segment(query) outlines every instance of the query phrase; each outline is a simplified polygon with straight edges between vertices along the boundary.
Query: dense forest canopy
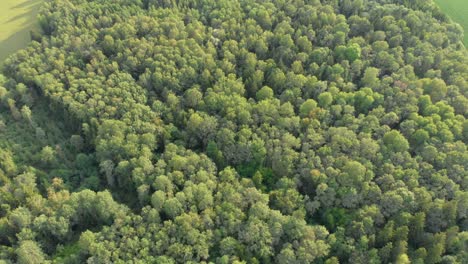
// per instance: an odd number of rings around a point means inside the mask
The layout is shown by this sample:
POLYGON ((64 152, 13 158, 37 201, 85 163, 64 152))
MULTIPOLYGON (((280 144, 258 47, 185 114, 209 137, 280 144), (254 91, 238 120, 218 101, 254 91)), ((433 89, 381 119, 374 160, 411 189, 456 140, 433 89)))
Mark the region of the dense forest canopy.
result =
POLYGON ((468 58, 461 27, 451 21, 429 0, 47 0, 38 18, 43 32, 27 47, 6 59, 0 81, 0 263, 399 263, 467 263, 468 259, 468 58))

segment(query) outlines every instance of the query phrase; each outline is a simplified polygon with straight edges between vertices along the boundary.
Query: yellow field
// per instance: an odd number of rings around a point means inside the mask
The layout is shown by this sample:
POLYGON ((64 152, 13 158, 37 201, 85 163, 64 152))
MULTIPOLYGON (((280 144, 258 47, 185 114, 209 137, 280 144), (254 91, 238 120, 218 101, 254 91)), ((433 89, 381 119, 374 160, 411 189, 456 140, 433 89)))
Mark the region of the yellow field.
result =
POLYGON ((10 54, 19 49, 26 47, 30 40, 30 36, 29 31, 37 25, 36 17, 40 7, 42 0, 0 0, 0 64, 10 54))

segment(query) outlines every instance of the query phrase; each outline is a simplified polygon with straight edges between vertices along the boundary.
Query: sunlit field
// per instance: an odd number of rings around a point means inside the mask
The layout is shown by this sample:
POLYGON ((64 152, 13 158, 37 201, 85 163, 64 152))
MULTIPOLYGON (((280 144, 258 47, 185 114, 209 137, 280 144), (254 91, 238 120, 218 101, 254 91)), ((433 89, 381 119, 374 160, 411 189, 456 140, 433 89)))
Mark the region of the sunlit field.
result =
POLYGON ((454 21, 458 23, 465 29, 464 41, 466 47, 468 44, 468 1, 466 0, 435 0, 436 3, 440 6, 443 11, 451 17, 454 21))
POLYGON ((30 35, 29 31, 37 25, 36 17, 40 7, 42 0, 0 0, 0 64, 10 54, 17 50, 25 47, 30 40, 30 35))

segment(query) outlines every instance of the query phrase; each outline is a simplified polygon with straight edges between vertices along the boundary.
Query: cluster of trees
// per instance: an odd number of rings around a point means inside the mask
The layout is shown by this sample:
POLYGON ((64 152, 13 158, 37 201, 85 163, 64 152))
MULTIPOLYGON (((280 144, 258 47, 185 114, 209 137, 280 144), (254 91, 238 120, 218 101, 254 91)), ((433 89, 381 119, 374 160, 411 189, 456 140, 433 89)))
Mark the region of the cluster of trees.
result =
POLYGON ((15 148, 0 151, 0 235, 0 260, 22 263, 443 263, 464 263, 468 257, 468 119, 468 55, 462 43, 462 28, 448 20, 431 1, 369 0, 241 0, 237 1, 219 0, 50 0, 45 3, 39 19, 44 35, 5 61, 0 88, 1 110, 11 115, 0 123, 0 138, 12 137, 5 127, 20 123, 41 142, 26 158, 15 159, 15 148), (61 133, 44 132, 48 113, 60 122, 61 133), (44 104, 54 111, 44 111, 44 104))

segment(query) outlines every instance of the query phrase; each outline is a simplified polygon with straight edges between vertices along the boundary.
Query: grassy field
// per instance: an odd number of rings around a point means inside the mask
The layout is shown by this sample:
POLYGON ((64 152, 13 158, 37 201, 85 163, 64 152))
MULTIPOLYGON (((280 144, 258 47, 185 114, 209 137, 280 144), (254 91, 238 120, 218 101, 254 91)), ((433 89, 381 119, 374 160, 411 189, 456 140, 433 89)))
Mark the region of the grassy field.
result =
POLYGON ((435 1, 445 13, 449 15, 454 21, 458 23, 464 28, 465 32, 464 40, 465 46, 467 46, 468 48, 468 0, 435 0, 435 1))
POLYGON ((29 30, 36 26, 36 17, 42 0, 0 0, 0 64, 10 54, 19 49, 26 47, 30 40, 29 30))

